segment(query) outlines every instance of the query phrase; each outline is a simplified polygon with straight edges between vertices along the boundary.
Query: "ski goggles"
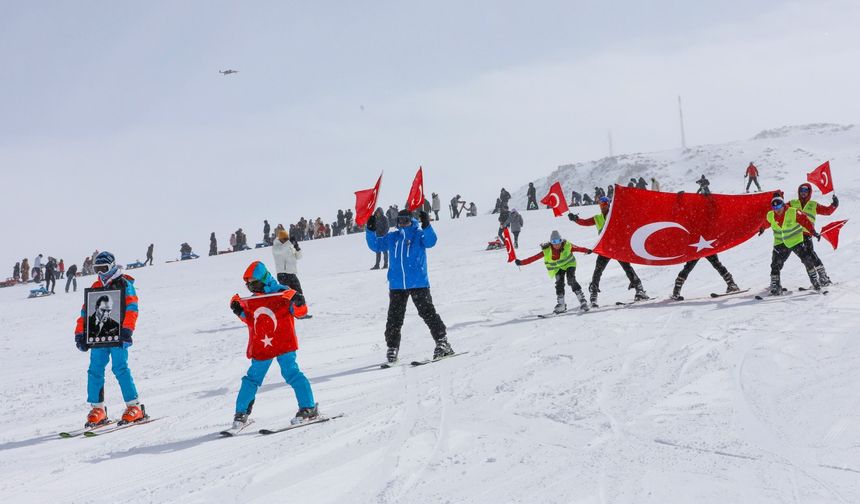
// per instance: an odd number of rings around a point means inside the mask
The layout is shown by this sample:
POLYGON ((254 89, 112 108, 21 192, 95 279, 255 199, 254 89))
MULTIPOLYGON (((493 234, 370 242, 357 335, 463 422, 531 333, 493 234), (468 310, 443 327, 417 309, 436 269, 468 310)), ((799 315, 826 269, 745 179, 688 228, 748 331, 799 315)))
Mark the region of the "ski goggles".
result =
POLYGON ((98 264, 93 266, 93 271, 96 273, 107 273, 113 266, 113 264, 98 264))
POLYGON ((778 201, 774 201, 771 203, 772 207, 773 208, 777 210, 781 209, 784 205, 784 202, 779 200, 778 201))
POLYGON ((246 287, 252 292, 258 293, 264 291, 265 285, 264 283, 258 280, 252 280, 247 282, 246 283, 246 287))
POLYGON ((809 192, 809 188, 805 187, 801 187, 800 189, 799 187, 799 193, 807 193, 809 192))
POLYGON ((559 245, 561 244, 563 240, 561 239, 554 239, 549 242, 553 245, 559 245))

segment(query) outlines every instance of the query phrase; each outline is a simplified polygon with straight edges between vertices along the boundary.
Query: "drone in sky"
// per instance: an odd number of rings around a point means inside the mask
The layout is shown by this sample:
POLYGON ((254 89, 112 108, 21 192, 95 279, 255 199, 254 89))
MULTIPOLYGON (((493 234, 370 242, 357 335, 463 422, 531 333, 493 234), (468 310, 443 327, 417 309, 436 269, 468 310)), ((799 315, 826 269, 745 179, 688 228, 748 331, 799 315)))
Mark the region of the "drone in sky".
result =
POLYGON ((230 69, 222 71, 220 70, 219 69, 219 73, 223 75, 228 75, 232 74, 239 73, 239 71, 230 69))

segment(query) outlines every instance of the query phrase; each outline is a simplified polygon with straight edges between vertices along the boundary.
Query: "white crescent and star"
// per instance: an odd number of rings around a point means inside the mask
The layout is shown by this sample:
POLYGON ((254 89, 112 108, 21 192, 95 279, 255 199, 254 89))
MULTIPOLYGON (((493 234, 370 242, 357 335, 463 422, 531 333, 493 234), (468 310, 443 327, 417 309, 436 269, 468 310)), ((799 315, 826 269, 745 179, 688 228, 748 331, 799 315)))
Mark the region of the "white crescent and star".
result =
MULTIPOLYGON (((689 234, 688 230, 680 224, 675 222, 654 222, 642 226, 631 235, 630 244, 631 250, 638 256, 644 259, 654 261, 664 261, 676 259, 683 256, 683 254, 669 257, 662 257, 653 255, 647 251, 645 244, 648 239, 654 234, 661 230, 674 228, 680 229, 689 234)), ((714 248, 713 244, 716 240, 708 240, 700 235, 699 242, 688 245, 696 248, 696 253, 700 252, 705 249, 714 248)))
POLYGON ((829 183, 829 178, 827 172, 822 171, 821 176, 823 180, 823 185, 824 187, 828 187, 829 183))
POLYGON ((552 194, 549 194, 549 197, 553 198, 555 202, 552 206, 552 208, 556 208, 559 206, 560 202, 558 195, 554 193, 550 193, 552 194))
MULTIPOLYGON (((274 326, 273 333, 277 330, 277 319, 274 313, 269 307, 261 306, 254 311, 254 329, 256 333, 256 325, 258 320, 260 316, 266 316, 270 318, 273 322, 274 326)), ((261 339, 265 346, 272 346, 272 339, 268 334, 265 337, 261 339)))

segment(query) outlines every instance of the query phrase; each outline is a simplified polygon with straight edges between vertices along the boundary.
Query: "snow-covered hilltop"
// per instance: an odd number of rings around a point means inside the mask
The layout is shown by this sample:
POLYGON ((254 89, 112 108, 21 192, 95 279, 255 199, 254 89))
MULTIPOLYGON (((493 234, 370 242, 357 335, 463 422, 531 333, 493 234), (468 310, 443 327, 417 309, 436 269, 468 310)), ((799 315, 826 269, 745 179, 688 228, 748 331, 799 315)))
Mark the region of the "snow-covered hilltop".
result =
MULTIPOLYGON (((742 192, 745 186, 744 172, 749 162, 755 162, 761 173, 760 181, 764 190, 782 188, 790 192, 794 186, 780 187, 790 174, 810 171, 823 161, 830 160, 844 187, 848 177, 854 177, 860 158, 860 130, 853 125, 821 124, 810 124, 799 126, 789 126, 762 131, 750 139, 722 144, 694 146, 686 150, 676 149, 658 152, 617 155, 596 160, 562 165, 547 176, 534 181, 539 199, 553 182, 560 181, 569 199, 571 191, 593 194, 595 186, 607 186, 614 183, 626 185, 630 178, 644 177, 650 184, 650 177, 656 178, 664 191, 693 190, 697 188, 694 181, 704 174, 711 182, 712 192, 733 193, 742 192)), ((513 202, 525 207, 526 189, 524 185, 514 193, 513 202)))

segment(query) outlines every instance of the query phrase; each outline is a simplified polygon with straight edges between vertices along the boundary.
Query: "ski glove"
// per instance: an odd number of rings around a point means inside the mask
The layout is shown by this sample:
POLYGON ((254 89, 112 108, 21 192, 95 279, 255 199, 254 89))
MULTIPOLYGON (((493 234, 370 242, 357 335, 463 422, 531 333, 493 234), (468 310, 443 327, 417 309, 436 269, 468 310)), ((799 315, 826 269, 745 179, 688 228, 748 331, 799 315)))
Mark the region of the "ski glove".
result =
POLYGON ((514 261, 517 266, 520 266, 522 263, 523 262, 519 259, 515 259, 515 261, 514 261))
POLYGON ((366 223, 366 230, 373 231, 377 230, 376 229, 376 218, 375 213, 368 218, 368 219, 366 223))
POLYGON ((578 222, 579 218, 578 214, 570 213, 568 213, 568 217, 570 221, 577 222, 578 222))
POLYGON ((132 346, 133 342, 132 339, 133 331, 126 328, 122 328, 120 332, 120 341, 122 344, 122 348, 126 349, 132 346))
POLYGON ((302 294, 297 291, 295 291, 291 298, 291 304, 297 307, 300 307, 305 305, 305 300, 302 294))
POLYGON ((817 240, 818 241, 822 240, 821 239, 821 235, 817 232, 814 232, 813 235, 817 240))
POLYGON ((593 250, 591 249, 587 249, 585 253, 585 254, 589 255, 587 254, 592 254, 593 252, 593 250))
POLYGON ((297 252, 301 250, 299 246, 298 241, 295 237, 291 237, 290 241, 297 252))
POLYGON ((832 206, 834 207, 838 207, 839 203, 838 197, 834 194, 832 197, 832 206))
POLYGON ((81 352, 85 352, 88 350, 88 346, 85 342, 85 335, 82 333, 78 333, 80 334, 75 334, 75 342, 76 346, 81 352))
POLYGON ((237 316, 241 316, 243 312, 240 302, 237 300, 232 300, 230 304, 230 308, 233 313, 237 316))
POLYGON ((425 229, 430 226, 430 221, 429 214, 423 210, 419 212, 419 219, 421 223, 422 229, 425 229))

